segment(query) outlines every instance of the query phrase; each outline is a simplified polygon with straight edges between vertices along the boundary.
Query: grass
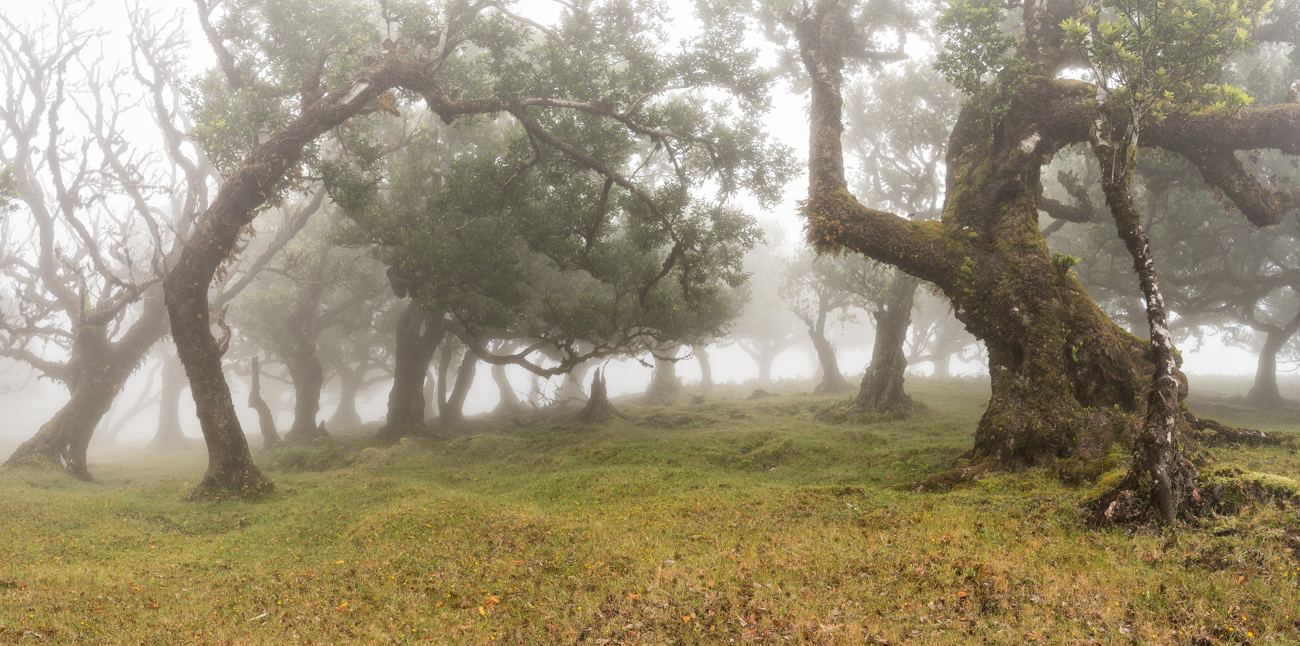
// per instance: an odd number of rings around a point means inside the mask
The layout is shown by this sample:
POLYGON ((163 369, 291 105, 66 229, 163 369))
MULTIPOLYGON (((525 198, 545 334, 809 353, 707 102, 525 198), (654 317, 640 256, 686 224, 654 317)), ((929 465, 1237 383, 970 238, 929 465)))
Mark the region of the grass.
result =
MULTIPOLYGON (((672 408, 621 406, 627 417, 605 425, 474 423, 452 441, 371 449, 346 436, 336 447, 257 454, 276 480, 279 492, 257 502, 179 503, 203 470, 202 450, 132 455, 93 467, 100 482, 86 485, 54 472, 0 470, 0 643, 95 644, 431 643, 448 644, 927 644, 1300 643, 1300 514, 1294 504, 1259 505, 1171 533, 1089 529, 1081 519, 1090 484, 1067 488, 1046 470, 995 474, 966 490, 940 496, 899 492, 889 486, 944 469, 969 446, 988 388, 977 380, 935 383, 913 378, 908 389, 930 409, 918 419, 865 426, 825 424, 813 417, 829 400, 791 394, 752 402, 712 394, 708 404, 672 408)), ((1298 458, 1289 449, 1214 449, 1220 466, 1300 478, 1298 458)), ((1213 413, 1226 423, 1250 423, 1264 430, 1292 430, 1295 419, 1226 408, 1213 413)))

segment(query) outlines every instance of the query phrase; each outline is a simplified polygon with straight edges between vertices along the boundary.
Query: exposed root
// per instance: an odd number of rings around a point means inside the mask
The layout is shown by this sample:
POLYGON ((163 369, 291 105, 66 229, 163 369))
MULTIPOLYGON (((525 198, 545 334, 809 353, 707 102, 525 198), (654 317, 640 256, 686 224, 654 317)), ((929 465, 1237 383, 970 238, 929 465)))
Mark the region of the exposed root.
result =
POLYGON ((968 487, 973 483, 1000 470, 1003 464, 993 459, 987 459, 971 465, 968 460, 963 458, 957 460, 949 470, 932 475, 922 480, 903 483, 895 486, 894 490, 918 493, 939 493, 963 489, 968 487))
POLYGON ((1199 418, 1189 411, 1184 411, 1184 417, 1195 432, 1196 438, 1201 442, 1208 445, 1243 444, 1250 446, 1279 446, 1288 445, 1293 442, 1293 438, 1287 436, 1271 435, 1255 429, 1229 427, 1213 419, 1199 418))

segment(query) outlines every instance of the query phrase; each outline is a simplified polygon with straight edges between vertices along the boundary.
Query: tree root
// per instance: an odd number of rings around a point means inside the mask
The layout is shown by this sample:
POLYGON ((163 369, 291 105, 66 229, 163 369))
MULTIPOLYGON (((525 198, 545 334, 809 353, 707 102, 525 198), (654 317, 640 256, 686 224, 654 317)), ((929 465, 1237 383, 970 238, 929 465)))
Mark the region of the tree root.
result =
POLYGON ((1278 446, 1289 445, 1294 439, 1288 436, 1271 435, 1254 429, 1229 427, 1213 419, 1199 418, 1189 411, 1184 411, 1184 417, 1195 432, 1195 437, 1201 442, 1207 445, 1216 446, 1232 443, 1253 446, 1278 446))
POLYGON ((896 490, 917 493, 942 493, 966 488, 975 482, 1002 469, 1002 464, 998 460, 988 459, 972 464, 967 459, 963 458, 957 460, 949 470, 932 475, 922 480, 905 482, 892 487, 896 490))

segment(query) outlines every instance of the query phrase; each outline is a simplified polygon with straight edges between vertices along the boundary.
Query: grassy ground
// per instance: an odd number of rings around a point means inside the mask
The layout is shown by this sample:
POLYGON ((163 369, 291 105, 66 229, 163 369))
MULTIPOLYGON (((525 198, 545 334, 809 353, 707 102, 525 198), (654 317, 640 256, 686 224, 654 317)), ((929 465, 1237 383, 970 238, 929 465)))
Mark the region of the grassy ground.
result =
MULTIPOLYGON (((898 492, 887 487, 944 469, 969 445, 988 390, 979 380, 935 383, 912 379, 908 387, 931 411, 914 420, 865 426, 824 424, 813 416, 828 400, 794 395, 670 408, 623 406, 627 418, 594 428, 551 422, 476 424, 451 442, 359 449, 359 440, 344 438, 336 448, 258 453, 280 490, 259 503, 179 503, 203 469, 202 449, 130 457, 94 466, 99 483, 79 484, 56 472, 0 472, 0 643, 125 644, 437 643, 442 644, 853 644, 1300 643, 1300 514, 1267 504, 1172 533, 1088 529, 1080 518, 1091 486, 1065 487, 1046 470, 995 475, 964 491, 936 496, 898 492)), ((1286 449, 1214 449, 1219 463, 1298 478, 1297 455, 1286 449)), ((1295 415, 1253 413, 1227 403, 1211 403, 1221 420, 1272 430, 1295 429, 1295 415)))

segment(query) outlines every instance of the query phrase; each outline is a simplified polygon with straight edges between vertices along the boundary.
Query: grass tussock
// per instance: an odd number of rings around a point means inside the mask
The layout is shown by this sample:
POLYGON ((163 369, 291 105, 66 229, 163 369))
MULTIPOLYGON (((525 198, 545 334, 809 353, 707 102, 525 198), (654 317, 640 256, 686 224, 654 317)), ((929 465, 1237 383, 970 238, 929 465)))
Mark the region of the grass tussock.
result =
POLYGON ((321 644, 360 643, 521 644, 1113 644, 1296 643, 1300 630, 1300 512, 1283 495, 1300 474, 1293 449, 1216 447, 1223 486, 1258 487, 1278 492, 1269 503, 1245 502, 1237 515, 1211 518, 1173 533, 1089 529, 1083 522, 1087 497, 1123 464, 1092 464, 990 475, 959 491, 938 495, 894 491, 891 486, 945 470, 969 445, 988 387, 978 382, 933 383, 912 379, 908 386, 930 409, 918 418, 869 424, 825 423, 814 418, 825 399, 786 395, 753 401, 711 394, 708 404, 671 408, 620 404, 624 418, 586 426, 552 418, 536 425, 476 423, 453 440, 367 448, 357 438, 290 453, 262 452, 256 457, 273 470, 279 492, 257 502, 179 503, 203 471, 201 450, 134 456, 94 467, 100 483, 79 483, 53 471, 0 471, 0 629, 0 643, 117 644, 321 644))

